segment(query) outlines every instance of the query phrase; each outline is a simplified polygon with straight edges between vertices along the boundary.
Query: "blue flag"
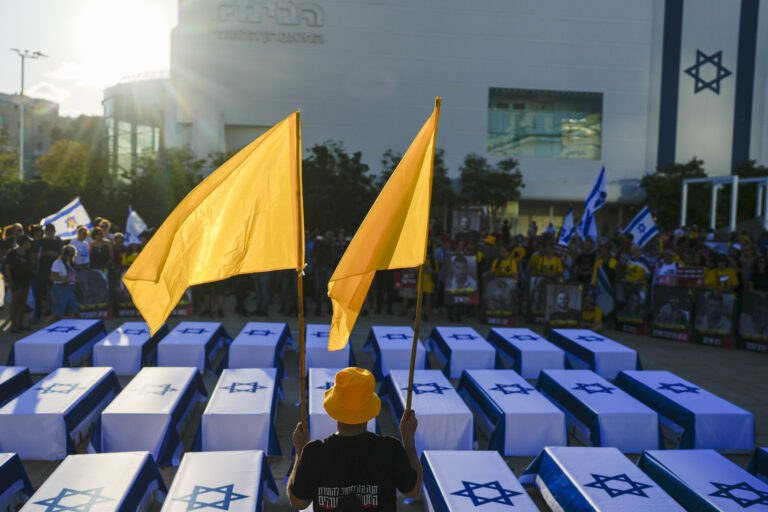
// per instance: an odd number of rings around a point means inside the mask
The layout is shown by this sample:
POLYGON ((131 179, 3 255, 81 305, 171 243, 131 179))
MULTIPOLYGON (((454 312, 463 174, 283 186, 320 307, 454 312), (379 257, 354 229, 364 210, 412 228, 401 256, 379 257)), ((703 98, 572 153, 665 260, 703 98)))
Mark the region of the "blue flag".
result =
POLYGON ((573 208, 569 206, 569 209, 564 219, 563 224, 561 228, 558 244, 562 245, 569 246, 572 237, 575 231, 573 216, 573 208))
POLYGON ((635 217, 622 233, 628 233, 633 235, 633 243, 642 248, 650 240, 659 232, 654 219, 648 207, 644 207, 635 217))
POLYGON ((602 266, 596 264, 593 279, 593 288, 592 292, 595 299, 596 306, 602 311, 603 315, 608 315, 614 308, 614 293, 609 279, 602 266))
POLYGON ((597 240, 597 228, 594 216, 595 212, 603 206, 606 202, 607 198, 605 176, 605 169, 603 165, 590 192, 585 201, 585 209, 578 228, 579 235, 584 239, 589 238, 597 240))
POLYGON ((62 239, 71 239, 76 237, 77 226, 82 225, 90 230, 93 227, 90 218, 78 197, 57 212, 41 220, 40 223, 43 227, 48 224, 53 224, 56 229, 56 234, 62 239))
POLYGON ((140 244, 139 235, 147 229, 147 225, 141 218, 136 211, 129 206, 129 212, 126 224, 125 238, 124 243, 126 246, 132 244, 140 244))

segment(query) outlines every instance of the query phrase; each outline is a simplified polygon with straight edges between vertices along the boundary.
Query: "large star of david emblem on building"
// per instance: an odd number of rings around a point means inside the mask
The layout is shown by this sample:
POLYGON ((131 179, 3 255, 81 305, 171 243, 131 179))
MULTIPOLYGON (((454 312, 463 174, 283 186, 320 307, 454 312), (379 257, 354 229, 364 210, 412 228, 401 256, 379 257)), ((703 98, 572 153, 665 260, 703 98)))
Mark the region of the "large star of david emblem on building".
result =
POLYGON ((385 338, 389 340, 407 340, 408 338, 409 337, 405 334, 399 333, 388 333, 390 334, 382 335, 382 338, 385 338))
POLYGON ((574 390, 578 390, 587 392, 588 394, 603 393, 612 394, 612 391, 616 389, 612 387, 606 386, 600 383, 593 383, 589 384, 577 383, 576 387, 572 388, 574 390))
POLYGON ((243 499, 249 496, 233 492, 234 484, 217 487, 195 486, 192 492, 188 495, 177 498, 173 498, 173 501, 179 501, 187 503, 187 511, 191 511, 208 508, 219 510, 229 510, 231 502, 243 499), (210 495, 201 499, 202 495, 210 495))
POLYGON ((539 339, 539 337, 534 335, 526 334, 519 334, 515 335, 512 335, 507 337, 508 340, 527 341, 535 341, 539 339))
POLYGON ((591 474, 594 479, 594 481, 584 486, 604 490, 612 499, 624 495, 630 495, 648 498, 649 496, 643 491, 654 486, 634 481, 625 474, 621 474, 613 476, 607 476, 596 474, 591 474), (619 482, 619 487, 612 487, 607 484, 612 481, 619 482))
POLYGON ((475 507, 489 503, 496 503, 512 507, 514 504, 511 499, 512 497, 523 494, 522 493, 504 489, 498 481, 494 481, 482 484, 475 483, 462 480, 463 489, 450 494, 470 498, 475 507), (497 492, 498 496, 492 496, 480 495, 475 492, 479 489, 489 489, 497 492))
POLYGON ((574 338, 577 340, 587 342, 601 342, 605 341, 605 338, 595 335, 581 335, 574 338))
POLYGON ((52 326, 54 327, 47 328, 46 331, 50 333, 70 333, 70 332, 79 330, 79 328, 74 326, 52 326))
POLYGON ((251 393, 256 393, 260 389, 267 389, 267 387, 259 385, 257 381, 252 382, 234 382, 226 386, 222 386, 222 389, 228 389, 230 394, 232 393, 244 392, 251 393))
POLYGON ((183 334, 187 334, 200 335, 209 332, 207 329, 201 328, 185 328, 180 330, 176 332, 183 334))
POLYGON ((685 70, 685 73, 694 78, 695 82, 694 94, 706 89, 711 89, 715 94, 720 94, 720 82, 725 78, 731 75, 731 71, 725 68, 722 64, 722 51, 718 51, 709 56, 697 48, 696 55, 696 63, 685 70), (714 67, 716 74, 710 81, 705 78, 712 74, 702 73, 702 69, 709 63, 714 67))
POLYGON ((496 383, 494 388, 489 388, 490 391, 500 391, 506 395, 511 394, 523 394, 527 395, 535 389, 518 384, 502 384, 496 383))
POLYGON ((248 331, 244 331, 243 335, 244 334, 248 336, 264 336, 264 337, 272 335, 278 333, 265 329, 260 329, 262 330, 254 329, 253 329, 248 331))
POLYGON ((316 389, 328 390, 335 385, 334 384, 333 382, 327 382, 324 384, 319 386, 318 385, 316 389))
POLYGON ((743 508, 749 507, 753 505, 768 505, 768 492, 753 488, 750 484, 743 482, 736 484, 726 484, 711 482, 718 490, 709 496, 731 499, 743 508), (740 491, 737 496, 733 491, 740 491), (754 495, 748 497, 747 494, 754 495))
POLYGON ((458 341, 465 340, 463 341, 469 340, 473 340, 480 337, 470 334, 453 334, 449 336, 448 337, 458 341))
POLYGON ((36 502, 34 504, 46 507, 44 512, 88 512, 96 505, 115 500, 101 495, 103 487, 82 491, 63 487, 57 496, 36 502))
POLYGON ((685 393, 691 393, 698 394, 700 388, 692 386, 689 386, 681 382, 676 383, 659 383, 659 387, 656 389, 670 391, 676 394, 685 393))
MULTIPOLYGON (((413 383, 413 391, 416 395, 428 393, 441 394, 442 396, 444 390, 448 390, 452 388, 439 385, 438 383, 433 382, 431 383, 413 383)), ((408 390, 407 386, 406 388, 401 388, 404 390, 408 390)))
POLYGON ((173 388, 171 384, 146 384, 135 390, 139 394, 154 394, 163 396, 167 393, 173 392, 179 390, 177 388, 173 388))
POLYGON ((85 389, 77 383, 56 383, 54 382, 45 387, 39 387, 34 389, 40 390, 40 394, 52 394, 50 393, 68 394, 74 391, 79 390, 85 389))
POLYGON ((150 330, 144 329, 126 329, 122 330, 122 333, 128 335, 139 335, 148 334, 150 330))

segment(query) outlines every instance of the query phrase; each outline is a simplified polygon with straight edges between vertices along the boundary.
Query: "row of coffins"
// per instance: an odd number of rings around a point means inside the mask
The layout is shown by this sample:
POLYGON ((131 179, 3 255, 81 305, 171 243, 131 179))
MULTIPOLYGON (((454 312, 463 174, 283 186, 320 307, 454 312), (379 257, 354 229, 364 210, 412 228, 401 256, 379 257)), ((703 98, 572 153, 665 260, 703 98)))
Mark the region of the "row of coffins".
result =
MULTIPOLYGON (((747 471, 713 450, 645 451, 636 465, 616 448, 564 447, 544 448, 518 479, 497 452, 426 450, 420 456, 424 472, 423 495, 426 510, 431 511, 505 510, 510 506, 520 510, 539 511, 526 489, 537 488, 550 510, 607 511, 678 511, 689 510, 736 511, 768 505, 768 474, 753 471, 757 453, 747 471)), ((0 504, 4 510, 15 511, 26 502, 25 510, 81 510, 146 511, 156 503, 163 503, 163 511, 202 510, 263 510, 264 497, 274 502, 278 492, 264 453, 260 451, 228 451, 186 454, 168 490, 149 452, 135 452, 68 456, 35 492, 17 455, 0 453, 0 504)))
POLYGON ((140 451, 68 456, 35 492, 17 455, 0 453, 0 510, 12 512, 18 510, 26 503, 22 510, 71 511, 90 511, 143 512, 155 509, 154 504, 163 503, 162 511, 217 510, 241 510, 262 511, 264 497, 276 502, 278 491, 264 452, 256 450, 218 451, 186 454, 168 490, 151 453, 140 451), (233 502, 237 503, 236 507, 229 508, 233 502))

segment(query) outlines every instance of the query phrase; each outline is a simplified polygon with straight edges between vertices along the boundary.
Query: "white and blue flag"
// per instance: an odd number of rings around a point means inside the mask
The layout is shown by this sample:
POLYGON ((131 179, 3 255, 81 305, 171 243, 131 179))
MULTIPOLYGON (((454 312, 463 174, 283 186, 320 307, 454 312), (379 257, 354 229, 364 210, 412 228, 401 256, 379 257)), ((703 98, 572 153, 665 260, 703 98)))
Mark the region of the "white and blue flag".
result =
POLYGON ((569 206, 569 209, 564 219, 563 224, 561 228, 558 244, 566 246, 569 246, 573 235, 575 231, 573 216, 573 208, 569 206))
POLYGON ((44 226, 48 224, 53 224, 56 229, 56 235, 63 239, 71 239, 76 237, 77 226, 83 225, 90 230, 92 226, 91 220, 78 196, 71 202, 55 213, 41 220, 40 224, 44 226))
POLYGON ((595 299, 596 306, 602 311, 603 315, 608 315, 613 311, 615 303, 613 289, 610 281, 604 269, 600 265, 596 265, 593 282, 593 290, 592 292, 595 299))
POLYGON ((607 199, 605 175, 605 169, 603 165, 590 192, 585 201, 585 209, 578 228, 579 235, 584 239, 589 238, 597 240, 597 228, 594 216, 595 212, 605 204, 607 199))
POLYGON ((648 207, 644 207, 635 217, 622 233, 628 233, 633 235, 633 243, 641 248, 659 232, 654 219, 648 207))
POLYGON ((136 211, 129 206, 129 211, 126 223, 125 238, 124 243, 126 246, 132 244, 140 244, 139 235, 147 229, 147 225, 141 218, 136 211))

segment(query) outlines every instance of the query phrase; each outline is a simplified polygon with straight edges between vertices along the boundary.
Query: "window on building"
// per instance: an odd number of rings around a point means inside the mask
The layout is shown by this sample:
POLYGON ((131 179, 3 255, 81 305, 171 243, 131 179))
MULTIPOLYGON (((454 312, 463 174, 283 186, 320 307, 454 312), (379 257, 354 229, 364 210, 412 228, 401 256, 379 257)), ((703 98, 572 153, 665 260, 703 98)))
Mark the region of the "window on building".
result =
POLYGON ((502 88, 489 88, 489 97, 487 140, 487 151, 488 155, 557 158, 601 159, 602 93, 502 88))

